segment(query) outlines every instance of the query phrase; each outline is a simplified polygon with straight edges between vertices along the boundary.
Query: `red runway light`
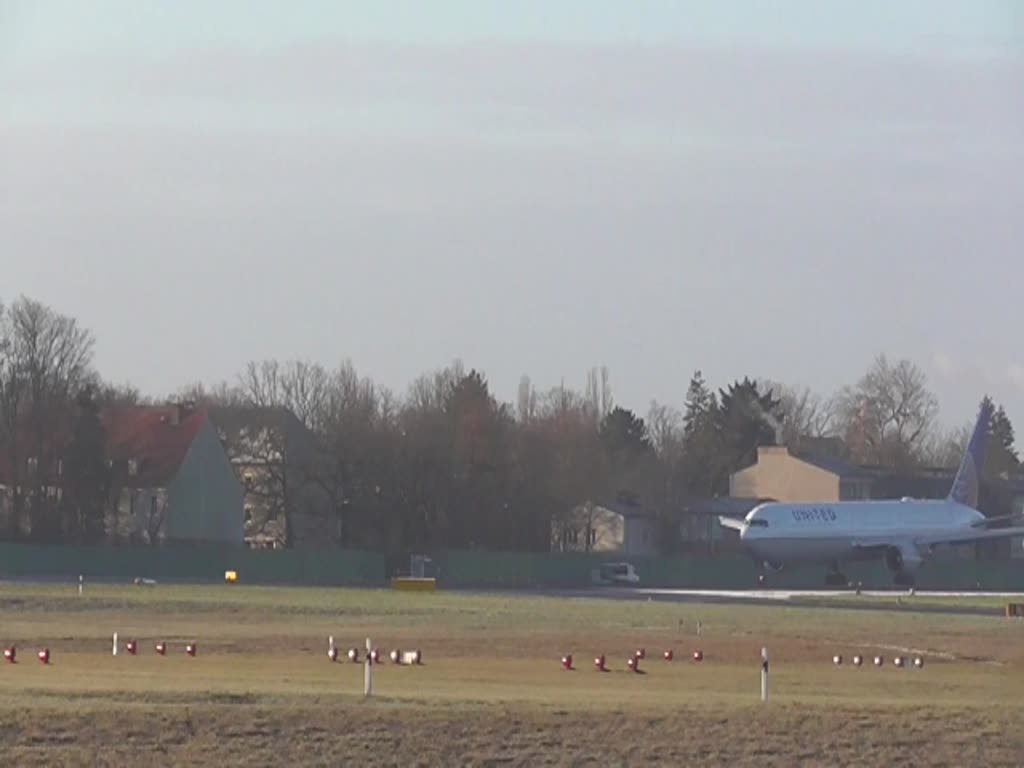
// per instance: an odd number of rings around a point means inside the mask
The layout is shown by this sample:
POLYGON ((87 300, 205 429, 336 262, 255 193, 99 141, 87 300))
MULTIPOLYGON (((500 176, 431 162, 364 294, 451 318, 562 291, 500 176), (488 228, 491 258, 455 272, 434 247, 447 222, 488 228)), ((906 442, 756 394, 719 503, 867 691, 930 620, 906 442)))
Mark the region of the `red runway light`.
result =
POLYGON ((155 650, 157 654, 162 655, 166 655, 166 645, 162 640, 155 645, 155 650))
POLYGON ((571 654, 566 654, 568 655, 563 656, 561 662, 564 669, 568 670, 572 670, 573 666, 573 658, 571 654))
POLYGON ((43 648, 38 652, 38 656, 39 660, 42 664, 49 664, 50 658, 50 652, 48 648, 43 648))
POLYGON ((601 655, 597 656, 594 661, 595 667, 598 671, 606 671, 606 661, 605 657, 602 653, 601 655))
POLYGON ((674 657, 673 650, 669 649, 664 652, 664 659, 667 661, 672 661, 674 657))
POLYGON ((12 646, 4 649, 4 658, 10 663, 15 663, 16 659, 16 647, 12 646))
POLYGON ((185 653, 191 657, 195 657, 197 652, 197 648, 195 643, 190 643, 186 645, 185 653))

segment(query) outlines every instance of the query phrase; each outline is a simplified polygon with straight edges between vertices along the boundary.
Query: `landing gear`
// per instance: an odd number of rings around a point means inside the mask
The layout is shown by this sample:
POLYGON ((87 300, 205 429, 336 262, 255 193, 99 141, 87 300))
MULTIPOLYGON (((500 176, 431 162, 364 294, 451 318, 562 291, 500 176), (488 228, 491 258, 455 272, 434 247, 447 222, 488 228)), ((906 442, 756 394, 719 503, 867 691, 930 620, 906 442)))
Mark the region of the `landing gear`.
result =
POLYGON ((893 581, 895 585, 908 587, 912 589, 914 588, 916 583, 914 575, 911 574, 904 571, 899 571, 893 574, 893 581))
POLYGON ((767 561, 762 561, 759 565, 758 582, 758 586, 762 588, 766 586, 768 575, 769 573, 779 573, 782 569, 782 565, 777 564, 767 561))

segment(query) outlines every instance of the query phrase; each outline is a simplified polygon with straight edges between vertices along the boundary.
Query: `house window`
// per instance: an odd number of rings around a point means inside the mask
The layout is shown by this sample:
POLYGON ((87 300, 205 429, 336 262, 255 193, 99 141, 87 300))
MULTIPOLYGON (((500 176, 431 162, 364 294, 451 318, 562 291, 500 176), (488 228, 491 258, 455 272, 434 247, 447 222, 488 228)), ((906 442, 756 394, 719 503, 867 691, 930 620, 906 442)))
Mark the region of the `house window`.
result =
POLYGON ((138 463, 136 459, 132 459, 128 461, 128 472, 130 476, 135 477, 138 473, 138 463))
POLYGON ((27 461, 27 467, 29 472, 35 472, 38 467, 38 459, 35 457, 29 457, 27 461))
POLYGON ((57 466, 57 472, 58 476, 62 476, 63 474, 63 461, 62 459, 58 459, 57 466))

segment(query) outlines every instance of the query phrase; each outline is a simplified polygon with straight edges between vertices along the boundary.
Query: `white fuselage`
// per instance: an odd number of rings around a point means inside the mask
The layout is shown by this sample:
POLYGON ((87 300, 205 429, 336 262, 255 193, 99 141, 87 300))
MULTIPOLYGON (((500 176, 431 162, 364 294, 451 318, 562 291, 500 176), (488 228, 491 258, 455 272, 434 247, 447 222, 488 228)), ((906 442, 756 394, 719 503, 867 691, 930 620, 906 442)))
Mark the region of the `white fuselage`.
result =
POLYGON ((912 545, 916 539, 948 536, 954 540, 959 533, 972 530, 972 525, 984 520, 983 514, 970 507, 946 500, 875 500, 826 503, 766 503, 754 508, 745 518, 746 525, 739 535, 743 545, 755 558, 772 563, 826 563, 863 558, 864 547, 899 546, 912 545))

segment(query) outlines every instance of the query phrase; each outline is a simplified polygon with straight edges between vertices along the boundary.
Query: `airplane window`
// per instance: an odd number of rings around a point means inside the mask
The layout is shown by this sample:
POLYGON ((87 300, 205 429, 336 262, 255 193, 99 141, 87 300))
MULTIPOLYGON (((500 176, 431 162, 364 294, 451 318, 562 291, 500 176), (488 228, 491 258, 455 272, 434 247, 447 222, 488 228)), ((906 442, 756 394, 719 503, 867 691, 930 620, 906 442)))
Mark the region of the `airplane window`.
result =
POLYGON ((748 521, 748 526, 764 527, 768 527, 768 521, 763 519, 753 519, 748 521))

